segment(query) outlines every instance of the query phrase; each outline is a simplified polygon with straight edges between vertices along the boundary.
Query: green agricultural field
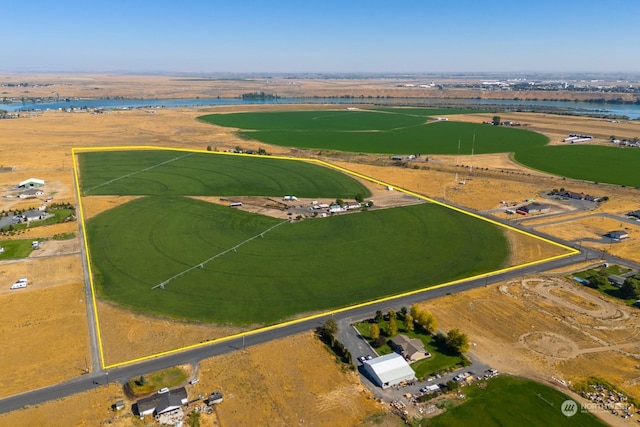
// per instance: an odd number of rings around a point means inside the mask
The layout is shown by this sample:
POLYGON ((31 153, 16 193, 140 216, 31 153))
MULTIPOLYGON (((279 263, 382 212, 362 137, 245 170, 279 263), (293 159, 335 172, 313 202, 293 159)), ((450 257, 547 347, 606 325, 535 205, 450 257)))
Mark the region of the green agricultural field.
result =
POLYGON ((200 153, 166 150, 151 150, 147 151, 122 151, 88 152, 79 154, 80 172, 80 183, 83 195, 140 195, 229 196, 274 196, 281 197, 288 194, 304 197, 353 198, 357 193, 367 198, 370 194, 367 188, 352 178, 338 171, 306 162, 255 156, 237 156, 212 153, 200 153))
POLYGON ((292 223, 188 198, 155 196, 137 199, 87 220, 87 232, 94 277, 100 295, 136 310, 190 319, 239 324, 272 323, 301 314, 331 309, 494 270, 503 266, 508 254, 508 246, 502 231, 491 224, 434 204, 423 204, 400 208, 370 211, 292 223), (153 288, 164 282, 164 288, 153 288), (234 251, 230 249, 246 241, 234 251), (166 281, 187 270, 185 274, 166 281))
POLYGON ((445 426, 449 427, 462 426, 530 426, 534 427, 543 426, 603 426, 607 425, 591 414, 578 411, 574 416, 566 417, 560 410, 562 403, 570 397, 548 386, 533 381, 501 375, 486 382, 487 386, 483 389, 479 388, 477 383, 460 389, 467 396, 467 400, 460 405, 449 409, 443 414, 429 420, 428 426, 445 426))
POLYGON ((411 108, 384 108, 384 109, 349 111, 345 110, 290 112, 263 112, 207 115, 199 118, 203 121, 218 125, 238 128, 241 135, 266 143, 281 146, 323 150, 327 149, 361 153, 447 155, 462 154, 514 153, 515 160, 526 166, 546 172, 572 178, 598 182, 640 187, 640 150, 586 145, 546 146, 548 139, 543 135, 522 129, 449 121, 434 121, 436 116, 468 112, 411 108))
POLYGON ((576 179, 629 186, 640 187, 640 149, 634 148, 627 148, 583 145, 565 145, 563 146, 550 146, 539 149, 516 151, 514 156, 515 160, 529 167, 558 175, 576 179))
MULTIPOLYGON (((435 121, 428 116, 433 110, 424 110, 424 115, 419 115, 420 109, 385 109, 387 110, 278 112, 245 113, 209 115, 199 118, 210 123, 244 129, 239 133, 256 140, 275 145, 305 148, 338 150, 356 152, 390 154, 456 154, 460 145, 460 154, 478 154, 514 151, 518 147, 543 147, 547 142, 547 138, 539 134, 520 129, 498 127, 487 125, 446 121, 435 121)), ((434 111, 443 114, 441 110, 434 111)))

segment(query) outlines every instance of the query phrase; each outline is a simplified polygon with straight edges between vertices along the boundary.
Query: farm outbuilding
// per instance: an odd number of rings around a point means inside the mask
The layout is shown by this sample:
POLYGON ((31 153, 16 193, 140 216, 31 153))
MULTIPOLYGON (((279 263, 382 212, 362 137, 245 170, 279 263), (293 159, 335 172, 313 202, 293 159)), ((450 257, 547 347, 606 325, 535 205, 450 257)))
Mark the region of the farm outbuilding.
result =
POLYGON ((28 179, 23 181, 18 184, 18 188, 26 188, 37 187, 41 187, 45 185, 45 181, 40 179, 34 178, 30 178, 28 179))
POLYGON ((608 237, 615 240, 620 240, 628 238, 628 233, 625 231, 619 230, 615 230, 617 231, 612 231, 607 234, 607 238, 608 237))
POLYGON ((402 355, 396 353, 392 353, 369 360, 363 361, 363 369, 376 384, 384 389, 406 382, 416 380, 415 373, 402 355))

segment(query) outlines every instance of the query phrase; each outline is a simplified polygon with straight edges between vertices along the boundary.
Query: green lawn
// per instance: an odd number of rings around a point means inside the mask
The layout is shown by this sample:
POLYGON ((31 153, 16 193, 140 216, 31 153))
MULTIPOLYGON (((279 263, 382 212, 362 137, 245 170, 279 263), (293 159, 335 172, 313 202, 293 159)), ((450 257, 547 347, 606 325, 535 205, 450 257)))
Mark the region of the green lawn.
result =
POLYGON ((491 224, 433 204, 424 204, 401 208, 378 210, 285 224, 250 242, 168 283, 164 289, 150 289, 171 277, 279 224, 281 220, 182 197, 144 197, 105 212, 86 222, 92 264, 100 295, 141 311, 160 313, 175 317, 241 324, 276 322, 299 314, 331 309, 490 271, 503 266, 508 254, 507 242, 502 231, 491 224))
POLYGON ((368 189, 350 176, 332 169, 301 161, 276 159, 259 156, 254 157, 225 155, 213 153, 198 153, 164 150, 140 151, 87 152, 79 154, 81 188, 84 195, 121 195, 242 196, 270 196, 281 197, 292 194, 301 197, 353 198, 358 193, 365 197, 370 195, 368 189))
POLYGON ((174 367, 140 376, 130 379, 127 383, 125 388, 129 391, 132 396, 139 397, 155 393, 159 390, 165 387, 170 388, 177 386, 183 383, 187 380, 187 374, 184 369, 177 367, 174 367))
POLYGON ((0 260, 11 259, 23 258, 28 256, 33 250, 32 245, 33 238, 28 240, 6 240, 0 241, 0 247, 4 247, 4 252, 0 254, 0 260))
POLYGON ((428 426, 464 427, 472 425, 480 427, 488 426, 603 426, 607 425, 593 415, 579 411, 573 417, 566 417, 560 410, 562 403, 570 397, 545 385, 532 381, 504 375, 500 375, 486 382, 486 388, 482 389, 478 387, 478 383, 460 389, 467 397, 466 401, 460 405, 451 408, 441 415, 429 420, 428 426))

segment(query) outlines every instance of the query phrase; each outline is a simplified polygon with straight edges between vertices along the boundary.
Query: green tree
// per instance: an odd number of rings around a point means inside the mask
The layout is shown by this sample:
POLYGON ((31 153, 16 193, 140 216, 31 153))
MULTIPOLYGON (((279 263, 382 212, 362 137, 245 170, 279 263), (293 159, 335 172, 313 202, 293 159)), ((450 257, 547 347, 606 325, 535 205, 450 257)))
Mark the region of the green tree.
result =
POLYGON ((343 199, 338 198, 337 200, 336 198, 335 204, 342 206, 344 205, 344 203, 343 199))
POLYGON ((374 320, 376 323, 380 323, 383 319, 383 315, 382 311, 378 310, 375 315, 374 320))
POLYGON ((334 336, 337 333, 338 329, 337 323, 333 317, 331 317, 323 324, 322 329, 325 334, 330 336, 334 336))
POLYGON ((492 123, 495 127, 496 126, 500 125, 501 120, 500 116, 496 116, 498 115, 492 117, 492 123))
POLYGON ((457 381, 451 380, 446 383, 447 388, 451 391, 457 390, 458 389, 460 384, 457 381))
POLYGON ((201 414, 200 412, 192 411, 189 415, 187 419, 187 424, 191 427, 200 427, 201 423, 200 420, 201 414))
POLYGON ((591 276, 587 279, 588 283, 588 286, 592 288, 597 289, 602 286, 605 286, 609 284, 609 282, 606 276, 607 275, 596 274, 591 276))
POLYGON ((640 299, 640 279, 635 277, 631 277, 626 279, 622 286, 620 288, 620 296, 625 299, 640 299))
POLYGON ((400 310, 400 316, 402 319, 406 318, 406 316, 408 312, 407 308, 404 305, 400 310))
POLYGON ((356 202, 361 203, 362 203, 364 199, 363 198, 363 197, 361 193, 357 193, 359 194, 356 194, 354 198, 356 202))
POLYGON ((370 333, 372 340, 375 340, 379 338, 380 334, 380 329, 378 324, 376 323, 375 323, 371 325, 370 333))
POLYGON ((462 354, 468 351, 469 347, 469 340, 467 334, 462 333, 459 329, 455 328, 450 330, 447 334, 446 341, 447 346, 453 351, 459 354, 462 354))

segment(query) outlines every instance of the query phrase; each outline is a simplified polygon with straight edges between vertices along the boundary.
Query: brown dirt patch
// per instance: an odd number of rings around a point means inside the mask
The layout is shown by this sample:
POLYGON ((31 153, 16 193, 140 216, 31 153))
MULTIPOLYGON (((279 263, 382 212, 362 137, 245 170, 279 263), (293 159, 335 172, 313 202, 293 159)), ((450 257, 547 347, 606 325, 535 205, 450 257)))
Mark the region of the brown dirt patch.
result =
MULTIPOLYGON (((568 116, 534 113, 500 113, 501 121, 513 121, 521 124, 523 128, 545 134, 550 140, 550 144, 569 144, 561 141, 571 133, 589 134, 595 137, 590 144, 609 144, 609 138, 613 135, 619 138, 632 139, 640 134, 640 123, 636 121, 621 120, 615 122, 606 119, 577 116, 568 116)), ((451 120, 478 123, 491 121, 494 114, 473 114, 471 115, 455 115, 449 116, 451 120)))
POLYGON ((597 376, 622 386, 627 393, 640 398, 640 384, 630 380, 629 372, 636 370, 640 354, 634 344, 637 339, 637 329, 640 323, 637 313, 619 302, 563 279, 549 276, 534 276, 511 282, 499 284, 437 299, 423 304, 439 319, 441 331, 457 327, 470 336, 472 341, 471 352, 481 360, 502 371, 546 382, 551 381, 552 377, 574 381, 591 376, 597 376), (622 368, 612 369, 612 360, 619 361, 622 368), (625 368, 630 368, 625 378, 623 373, 625 368))
POLYGON ((74 254, 51 257, 39 258, 30 258, 15 260, 8 260, 0 262, 0 275, 4 282, 0 288, 0 295, 11 294, 15 294, 18 292, 9 290, 9 286, 19 278, 23 277, 27 277, 29 281, 29 286, 25 289, 18 290, 20 293, 29 292, 36 292, 43 289, 55 286, 64 285, 80 281, 82 277, 82 272, 79 254, 74 254))
POLYGON ((166 318, 146 316, 106 302, 98 301, 98 309, 100 324, 100 329, 104 350, 105 364, 109 365, 128 361, 222 337, 240 332, 244 329, 236 327, 207 324, 188 323, 166 318))
MULTIPOLYGON (((81 375, 85 368, 92 365, 89 356, 88 331, 83 287, 81 283, 62 284, 49 287, 45 285, 44 278, 34 279, 34 284, 10 294, 4 294, 4 286, 0 300, 3 306, 0 324, 0 334, 3 338, 0 344, 0 364, 2 371, 0 378, 0 392, 3 397, 34 388, 55 384, 81 375)), ((52 266, 49 270, 55 275, 65 271, 52 266)), ((40 277, 35 272, 28 271, 27 277, 40 277)), ((0 268, 5 269, 4 263, 0 268)))
POLYGON ((29 258, 44 257, 55 256, 69 254, 79 253, 80 249, 80 242, 78 237, 65 240, 51 240, 41 241, 38 249, 33 251, 29 254, 29 258))
POLYGON ((142 197, 143 196, 88 196, 82 198, 82 207, 84 219, 87 220, 105 211, 142 197))
POLYGON ((580 244, 592 248, 626 259, 638 262, 640 261, 640 223, 630 223, 601 216, 590 216, 588 217, 577 217, 569 222, 547 225, 538 225, 536 229, 567 240, 575 240, 579 235, 580 244), (626 230, 631 238, 616 242, 603 237, 609 232, 615 230, 626 230), (599 241, 594 242, 587 240, 582 241, 582 239, 595 239, 599 241))
POLYGON ((342 367, 310 332, 265 344, 202 362, 200 368, 200 376, 208 380, 201 382, 202 391, 221 390, 226 400, 216 408, 221 425, 249 425, 258 420, 268 420, 271 426, 314 425, 351 426, 356 425, 370 415, 383 410, 366 388, 361 385, 357 374, 351 371, 344 372, 342 367))
POLYGON ((101 425, 109 425, 115 427, 129 427, 133 425, 144 425, 136 422, 129 409, 134 402, 127 401, 121 386, 114 383, 107 386, 101 386, 91 391, 78 394, 0 415, 0 424, 10 426, 41 426, 60 425, 84 427, 91 427, 101 425), (125 400, 128 406, 120 413, 114 412, 110 406, 119 400, 125 400))

